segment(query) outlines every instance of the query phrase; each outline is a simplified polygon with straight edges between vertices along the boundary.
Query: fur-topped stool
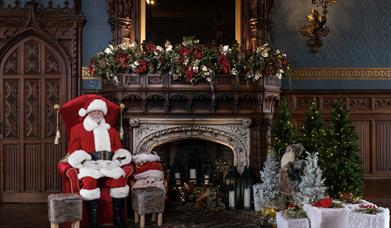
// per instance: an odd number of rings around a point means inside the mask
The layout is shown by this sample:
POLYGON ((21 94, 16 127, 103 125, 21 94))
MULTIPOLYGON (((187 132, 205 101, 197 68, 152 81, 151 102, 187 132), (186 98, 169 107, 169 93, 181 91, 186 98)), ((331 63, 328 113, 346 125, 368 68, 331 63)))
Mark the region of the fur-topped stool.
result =
POLYGON ((52 194, 48 196, 48 214, 49 220, 51 224, 51 228, 58 228, 61 223, 67 222, 71 222, 71 228, 79 228, 79 222, 82 218, 82 201, 81 197, 77 194, 52 194))
POLYGON ((132 201, 132 208, 135 214, 135 223, 140 222, 140 228, 145 228, 145 214, 152 214, 152 220, 154 221, 156 217, 156 213, 158 216, 157 223, 159 227, 162 223, 162 214, 164 211, 165 196, 165 192, 161 188, 153 187, 142 188, 132 189, 131 193, 132 201), (139 219, 140 215, 140 220, 139 219))

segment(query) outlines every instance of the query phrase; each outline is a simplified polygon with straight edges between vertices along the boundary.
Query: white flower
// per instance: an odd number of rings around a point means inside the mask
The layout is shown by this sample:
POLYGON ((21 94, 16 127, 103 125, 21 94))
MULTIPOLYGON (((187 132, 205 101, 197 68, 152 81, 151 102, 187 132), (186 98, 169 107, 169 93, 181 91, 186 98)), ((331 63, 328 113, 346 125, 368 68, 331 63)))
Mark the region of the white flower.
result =
POLYGON ((138 61, 133 61, 135 62, 131 63, 131 68, 134 69, 138 67, 139 63, 138 61))
POLYGON ((225 55, 231 51, 231 48, 230 50, 229 45, 225 45, 221 48, 221 52, 224 56, 225 55))
POLYGON ((207 82, 211 82, 211 78, 209 77, 207 77, 206 80, 207 82))
POLYGON ((275 52, 276 56, 277 55, 281 53, 279 49, 278 48, 275 52))
POLYGON ((207 72, 208 70, 208 68, 204 65, 202 65, 201 68, 202 71, 207 72))
POLYGON ((189 58, 185 58, 184 63, 183 61, 184 65, 188 65, 189 61, 189 58))
POLYGON ((173 46, 171 44, 169 41, 166 41, 165 46, 165 48, 167 52, 172 51, 173 46))
POLYGON ((231 74, 236 76, 237 75, 240 73, 235 69, 237 68, 232 68, 231 73, 231 74))
POLYGON ((137 45, 135 42, 133 42, 130 44, 130 48, 134 49, 137 45))
POLYGON ((104 50, 105 53, 108 54, 113 54, 113 49, 114 49, 112 45, 110 43, 109 47, 104 50))
POLYGON ((160 46, 158 46, 157 45, 156 50, 160 52, 165 50, 160 46))
POLYGON ((254 77, 255 80, 260 80, 258 79, 262 78, 262 73, 258 71, 258 73, 257 71, 254 77))

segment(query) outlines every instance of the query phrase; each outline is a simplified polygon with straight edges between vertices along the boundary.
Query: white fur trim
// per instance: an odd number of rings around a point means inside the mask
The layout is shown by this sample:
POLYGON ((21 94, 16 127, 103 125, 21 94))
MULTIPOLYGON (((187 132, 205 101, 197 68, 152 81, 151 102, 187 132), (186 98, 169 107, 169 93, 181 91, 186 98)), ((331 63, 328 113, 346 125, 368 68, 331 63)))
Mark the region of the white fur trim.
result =
POLYGON ((164 173, 162 171, 158 170, 150 170, 143 172, 135 175, 134 178, 137 180, 144 179, 152 177, 156 179, 157 180, 162 180, 164 177, 164 173))
POLYGON ((79 169, 83 167, 81 163, 86 160, 91 160, 92 158, 90 154, 83 150, 76 150, 70 154, 68 158, 68 162, 72 167, 77 168, 79 169))
POLYGON ((78 111, 78 115, 81 117, 85 117, 87 113, 86 109, 82 108, 78 111))
POLYGON ((114 160, 116 159, 120 161, 120 166, 122 166, 128 164, 132 161, 132 156, 130 152, 128 150, 124 149, 119 149, 114 152, 114 154, 112 160, 114 160))
POLYGON ((105 119, 102 119, 102 120, 99 124, 89 116, 87 116, 83 121, 83 126, 86 131, 90 131, 94 130, 94 129, 99 127, 103 127, 107 129, 110 129, 111 126, 105 122, 105 119))
POLYGON ((109 132, 105 125, 105 123, 101 123, 105 121, 103 119, 102 121, 97 127, 93 129, 94 141, 95 147, 95 151, 111 151, 111 144, 110 139, 109 132))
POLYGON ((91 168, 84 168, 84 167, 79 169, 78 179, 80 180, 85 177, 91 177, 95 179, 99 179, 99 178, 103 177, 103 175, 99 170, 91 168))
POLYGON ((106 102, 100 99, 96 99, 92 101, 88 106, 86 112, 87 110, 87 114, 88 113, 92 111, 102 111, 104 114, 105 116, 107 113, 107 106, 106 102))
POLYGON ((137 154, 133 157, 133 161, 137 164, 144 162, 147 162, 160 161, 160 157, 155 153, 139 153, 141 154, 137 154))
POLYGON ((100 189, 98 188, 90 190, 86 189, 81 189, 79 192, 79 193, 83 200, 92 200, 99 199, 100 197, 100 189))
POLYGON ((121 176, 125 176, 125 173, 123 169, 119 167, 116 167, 112 169, 108 169, 104 168, 99 171, 106 177, 109 177, 115 179, 117 179, 121 177, 121 176))
POLYGON ((114 198, 126 198, 128 196, 129 192, 129 186, 127 185, 123 187, 113 188, 110 189, 110 196, 114 198))

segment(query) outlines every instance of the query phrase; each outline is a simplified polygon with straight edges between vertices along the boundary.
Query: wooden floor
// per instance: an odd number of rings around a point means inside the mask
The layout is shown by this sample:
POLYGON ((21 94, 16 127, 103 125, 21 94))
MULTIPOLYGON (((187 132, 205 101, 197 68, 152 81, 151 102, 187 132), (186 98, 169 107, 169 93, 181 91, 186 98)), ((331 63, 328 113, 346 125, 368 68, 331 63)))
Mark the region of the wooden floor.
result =
MULTIPOLYGON (((163 215, 163 225, 159 227, 151 221, 151 217, 147 215, 146 218, 146 228, 235 228, 239 227, 244 228, 251 228, 260 227, 255 225, 255 212, 247 210, 226 210, 219 212, 207 212, 187 206, 178 206, 174 207, 168 207, 163 215)), ((47 214, 47 204, 32 204, 0 203, 0 228, 45 228, 50 227, 47 214)), ((135 225, 132 217, 127 223, 129 228, 132 227, 139 227, 139 224, 135 225)), ((112 226, 101 226, 106 228, 110 228, 112 226)))

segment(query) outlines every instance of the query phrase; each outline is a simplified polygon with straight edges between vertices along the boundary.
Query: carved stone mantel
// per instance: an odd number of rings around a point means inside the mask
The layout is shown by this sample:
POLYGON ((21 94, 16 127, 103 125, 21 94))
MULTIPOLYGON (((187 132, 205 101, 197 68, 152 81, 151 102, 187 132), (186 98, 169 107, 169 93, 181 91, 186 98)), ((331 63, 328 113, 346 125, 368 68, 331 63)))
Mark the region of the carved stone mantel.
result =
POLYGON ((239 172, 241 172, 245 166, 249 166, 250 144, 250 131, 251 119, 245 118, 174 118, 140 118, 136 119, 130 119, 130 124, 133 128, 133 153, 150 152, 157 146, 166 143, 186 139, 200 139, 214 142, 222 144, 232 149, 234 157, 234 165, 237 166, 239 172))

